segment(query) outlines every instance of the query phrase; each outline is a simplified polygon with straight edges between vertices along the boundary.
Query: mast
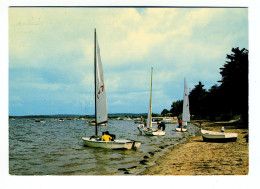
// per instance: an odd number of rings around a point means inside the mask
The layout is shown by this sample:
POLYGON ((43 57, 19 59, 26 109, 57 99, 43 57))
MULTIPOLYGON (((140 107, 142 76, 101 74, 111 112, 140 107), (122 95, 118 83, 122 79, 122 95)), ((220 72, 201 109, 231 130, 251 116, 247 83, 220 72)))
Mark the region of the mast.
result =
POLYGON ((96 97, 97 99, 96 94, 96 29, 95 27, 94 34, 94 81, 95 85, 94 83, 95 89, 94 91, 95 95, 95 136, 99 135, 98 134, 98 131, 97 126, 98 128, 97 123, 97 106, 96 97))
POLYGON ((149 110, 150 115, 149 126, 151 129, 152 125, 152 79, 153 71, 153 67, 151 67, 151 86, 150 99, 149 108, 150 112, 149 110))
POLYGON ((185 98, 186 94, 186 79, 184 76, 184 90, 183 105, 183 110, 182 117, 183 125, 187 125, 186 118, 186 96, 185 98))

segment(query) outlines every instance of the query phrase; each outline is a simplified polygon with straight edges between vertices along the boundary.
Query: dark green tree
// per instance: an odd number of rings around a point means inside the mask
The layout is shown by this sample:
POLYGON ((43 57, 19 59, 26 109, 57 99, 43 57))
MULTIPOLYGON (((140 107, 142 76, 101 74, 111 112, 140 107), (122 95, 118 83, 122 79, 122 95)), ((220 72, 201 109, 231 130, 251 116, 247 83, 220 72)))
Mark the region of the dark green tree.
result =
POLYGON ((160 117, 160 114, 152 113, 152 117, 160 117))
POLYGON ((207 96, 206 94, 205 101, 206 107, 205 107, 207 114, 208 118, 213 121, 214 120, 221 115, 223 109, 222 104, 223 99, 222 96, 220 89, 220 87, 216 85, 213 85, 209 90, 207 96))
MULTIPOLYGON (((220 86, 216 85, 212 86, 210 90, 206 91, 203 87, 205 86, 201 82, 192 89, 189 95, 190 109, 191 115, 195 115, 195 119, 208 118, 208 117, 213 120, 218 116, 220 116, 224 119, 229 119, 236 115, 241 115, 241 119, 244 123, 248 124, 248 50, 244 48, 240 50, 237 46, 237 48, 232 48, 232 54, 227 54, 226 59, 227 59, 220 72, 222 79, 218 82, 220 82, 220 86)), ((170 112, 175 116, 179 116, 182 112, 182 107, 183 101, 179 100, 172 103, 170 112)))
POLYGON ((166 115, 171 112, 166 109, 164 109, 161 113, 161 115, 165 116, 166 115))
POLYGON ((244 48, 241 51, 238 47, 236 48, 232 48, 232 54, 227 54, 227 60, 223 67, 224 68, 220 68, 220 73, 222 76, 221 82, 220 80, 221 85, 220 87, 223 99, 223 103, 222 104, 224 113, 228 113, 232 115, 239 114, 244 122, 248 123, 248 50, 244 48))
POLYGON ((200 119, 206 116, 206 103, 205 98, 208 92, 203 88, 204 86, 200 80, 198 85, 195 85, 195 87, 190 93, 189 97, 190 107, 190 111, 191 115, 195 115, 196 118, 200 119))
POLYGON ((179 100, 177 101, 172 103, 170 113, 172 113, 173 116, 179 116, 182 112, 183 100, 179 100))

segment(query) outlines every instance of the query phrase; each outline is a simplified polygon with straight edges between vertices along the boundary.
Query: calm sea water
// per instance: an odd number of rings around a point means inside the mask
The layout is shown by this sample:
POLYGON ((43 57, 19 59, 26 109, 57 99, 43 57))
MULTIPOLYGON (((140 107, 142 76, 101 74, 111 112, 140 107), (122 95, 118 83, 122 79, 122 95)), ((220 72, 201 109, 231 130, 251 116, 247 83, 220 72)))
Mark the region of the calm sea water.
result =
POLYGON ((133 120, 129 121, 121 120, 109 120, 108 127, 99 127, 99 135, 103 131, 108 130, 111 134, 115 134, 117 139, 129 139, 141 141, 142 143, 141 147, 136 150, 112 150, 106 149, 85 147, 82 142, 81 137, 86 136, 90 136, 94 134, 94 127, 88 126, 84 120, 66 120, 63 122, 53 119, 45 119, 45 123, 36 122, 32 119, 19 118, 21 119, 9 120, 9 173, 12 175, 118 175, 131 174, 133 175, 142 174, 146 167, 154 164, 156 160, 164 155, 166 150, 177 144, 185 142, 187 138, 198 133, 198 128, 189 124, 189 132, 185 133, 180 133, 173 131, 177 125, 173 124, 166 124, 166 136, 152 136, 138 135, 139 132, 137 128, 138 124, 135 124, 133 120))

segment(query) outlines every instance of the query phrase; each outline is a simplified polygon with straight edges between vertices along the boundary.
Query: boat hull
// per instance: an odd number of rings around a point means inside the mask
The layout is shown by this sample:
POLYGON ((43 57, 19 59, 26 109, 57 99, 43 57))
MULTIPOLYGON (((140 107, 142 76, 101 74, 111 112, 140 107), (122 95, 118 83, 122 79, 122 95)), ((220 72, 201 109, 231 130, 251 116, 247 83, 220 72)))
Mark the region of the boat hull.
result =
POLYGON ((206 142, 217 142, 221 143, 226 142, 235 142, 237 139, 237 137, 231 138, 217 138, 207 137, 201 136, 203 137, 203 141, 206 142))
POLYGON ((177 121, 162 121, 163 123, 168 124, 177 124, 177 121))
POLYGON ((208 142, 233 142, 237 140, 237 133, 232 133, 216 132, 204 130, 201 130, 201 134, 202 134, 203 141, 208 142))
POLYGON ((159 130, 149 129, 146 127, 144 127, 144 124, 141 124, 137 127, 141 134, 142 132, 146 135, 151 136, 163 136, 165 135, 165 131, 159 130))
POLYGON ((152 123, 155 124, 158 122, 162 123, 160 122, 162 122, 166 124, 173 124, 177 123, 177 120, 174 118, 159 117, 153 117, 152 119, 152 123))
POLYGON ((142 142, 137 141, 127 140, 123 140, 105 141, 101 141, 95 140, 93 137, 92 139, 89 137, 82 137, 83 142, 84 146, 100 148, 113 149, 134 149, 140 147, 141 143, 142 142))
POLYGON ((155 130, 149 130, 143 129, 143 133, 144 131, 145 135, 154 136, 164 136, 165 135, 165 131, 160 130, 156 131, 157 130, 153 131, 155 130))
POLYGON ((188 129, 184 128, 180 129, 182 128, 176 128, 176 131, 181 132, 187 132, 188 129))
MULTIPOLYGON (((103 124, 99 124, 98 126, 107 126, 107 124, 105 123, 101 123, 103 124)), ((89 123, 89 126, 95 126, 95 123, 89 123)))

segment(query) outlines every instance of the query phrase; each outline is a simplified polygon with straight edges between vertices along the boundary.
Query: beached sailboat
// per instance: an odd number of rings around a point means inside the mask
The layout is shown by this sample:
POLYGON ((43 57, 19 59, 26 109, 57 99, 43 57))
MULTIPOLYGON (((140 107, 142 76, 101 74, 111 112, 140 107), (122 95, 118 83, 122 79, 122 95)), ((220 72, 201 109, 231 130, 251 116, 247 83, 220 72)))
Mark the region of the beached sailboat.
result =
POLYGON ((188 91, 186 83, 186 79, 184 77, 184 91, 183 106, 183 110, 182 117, 183 125, 181 127, 177 127, 176 130, 177 131, 182 132, 186 132, 187 130, 188 129, 184 127, 187 126, 187 122, 190 121, 190 115, 189 106, 188 91))
POLYGON ((210 131, 201 129, 201 133, 203 138, 203 141, 208 142, 229 142, 236 141, 238 134, 236 133, 225 133, 224 131, 220 132, 210 131))
POLYGON ((96 37, 96 30, 95 28, 94 37, 94 44, 95 48, 94 49, 94 74, 95 96, 95 135, 90 137, 82 137, 83 143, 85 146, 94 147, 113 149, 131 149, 139 147, 142 143, 138 141, 128 140, 117 140, 113 139, 112 141, 101 141, 101 137, 99 136, 98 135, 98 127, 100 124, 107 123, 108 119, 107 104, 105 88, 104 77, 100 54, 100 51, 98 43, 96 37))
POLYGON ((138 126, 138 130, 141 132, 143 132, 147 135, 154 136, 161 135, 165 135, 165 131, 160 130, 156 129, 153 129, 152 126, 152 82, 153 68, 151 68, 151 87, 150 96, 149 107, 147 121, 147 125, 143 124, 141 124, 138 126))

